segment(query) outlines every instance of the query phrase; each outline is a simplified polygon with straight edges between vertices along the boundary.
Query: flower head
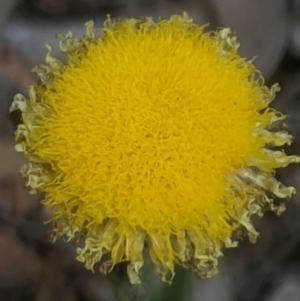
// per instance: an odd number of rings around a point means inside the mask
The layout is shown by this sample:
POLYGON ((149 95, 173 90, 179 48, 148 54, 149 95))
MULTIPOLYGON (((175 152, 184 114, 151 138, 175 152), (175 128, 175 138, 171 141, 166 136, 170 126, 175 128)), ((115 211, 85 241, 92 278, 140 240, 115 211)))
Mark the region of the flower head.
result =
POLYGON ((77 250, 77 259, 93 270, 95 263, 100 262, 103 274, 109 271, 118 263, 127 260, 129 280, 133 283, 139 283, 139 271, 143 264, 143 250, 146 245, 154 265, 164 281, 171 280, 174 275, 174 264, 178 263, 193 270, 199 277, 209 277, 216 273, 217 259, 221 254, 221 248, 237 246, 236 234, 240 229, 247 233, 252 242, 258 235, 250 220, 251 215, 262 215, 264 208, 280 213, 284 210, 284 204, 274 205, 274 198, 289 198, 296 190, 292 187, 286 187, 274 178, 275 170, 300 160, 298 156, 287 156, 280 148, 285 144, 290 144, 292 137, 282 130, 283 115, 268 107, 278 89, 276 85, 269 89, 264 84, 261 76, 252 63, 237 55, 238 43, 228 28, 204 34, 203 28, 194 23, 184 14, 160 21, 129 19, 119 22, 107 18, 100 36, 95 35, 92 21, 87 23, 85 36, 79 41, 70 33, 61 38, 60 48, 67 58, 66 65, 47 54, 46 63, 35 68, 41 82, 30 86, 28 100, 17 94, 11 108, 22 110, 23 122, 16 131, 16 150, 24 152, 28 161, 21 170, 32 192, 45 191, 44 205, 53 209, 53 239, 62 236, 74 241, 81 237, 85 238, 85 245, 77 250))

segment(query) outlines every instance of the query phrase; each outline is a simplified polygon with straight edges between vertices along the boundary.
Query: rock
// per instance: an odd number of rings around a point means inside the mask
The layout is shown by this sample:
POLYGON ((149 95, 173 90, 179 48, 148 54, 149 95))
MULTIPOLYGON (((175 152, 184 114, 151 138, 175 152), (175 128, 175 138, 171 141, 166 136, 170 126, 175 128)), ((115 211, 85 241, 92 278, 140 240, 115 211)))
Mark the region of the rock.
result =
MULTIPOLYGON (((56 35, 60 34, 64 35, 71 31, 77 38, 81 38, 85 32, 84 23, 89 20, 85 18, 63 19, 58 22, 45 19, 32 20, 23 18, 25 19, 15 19, 7 23, 4 33, 5 38, 11 46, 13 48, 19 53, 29 70, 39 63, 43 63, 47 52, 46 45, 50 45, 52 48, 52 55, 57 58, 63 60, 64 57, 59 50, 56 35)), ((98 17, 95 21, 96 26, 102 24, 104 20, 104 17, 98 17)), ((101 31, 98 28, 98 33, 101 31)))
POLYGON ((230 276, 228 272, 227 267, 221 263, 218 268, 220 272, 215 276, 211 278, 207 279, 195 279, 194 284, 193 301, 205 300, 206 301, 228 301, 233 300, 232 288, 230 276))
POLYGON ((73 15, 93 14, 98 13, 111 13, 121 8, 122 6, 122 0, 63 0, 21 0, 18 9, 21 13, 33 16, 33 15, 41 17, 63 17, 73 15))
POLYGON ((0 3, 0 47, 1 45, 3 32, 3 28, 4 28, 8 18, 17 1, 18 0, 1 0, 0 3))
POLYGON ((284 275, 280 280, 276 289, 267 297, 262 301, 296 301, 300 300, 299 299, 300 293, 300 275, 298 274, 292 274, 288 275, 284 275))
POLYGON ((14 231, 8 228, 0 228, 0 300, 21 300, 20 298, 31 300, 35 290, 38 284, 42 269, 42 265, 40 259, 33 251, 20 241, 18 239, 14 231))
POLYGON ((216 12, 216 17, 220 26, 230 27, 236 34, 241 44, 240 51, 241 55, 249 59, 255 58, 254 62, 265 77, 269 77, 277 67, 282 58, 287 46, 289 18, 286 9, 286 1, 282 0, 230 0, 212 0, 211 2, 216 12))

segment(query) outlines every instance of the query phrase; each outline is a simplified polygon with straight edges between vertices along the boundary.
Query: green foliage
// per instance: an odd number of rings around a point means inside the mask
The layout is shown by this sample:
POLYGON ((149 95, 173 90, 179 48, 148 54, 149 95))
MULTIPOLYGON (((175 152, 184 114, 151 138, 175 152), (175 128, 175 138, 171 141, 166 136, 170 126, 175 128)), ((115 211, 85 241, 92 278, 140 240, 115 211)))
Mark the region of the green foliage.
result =
POLYGON ((175 276, 172 285, 161 284, 156 291, 150 301, 188 301, 192 300, 192 272, 181 267, 177 266, 175 270, 175 276))

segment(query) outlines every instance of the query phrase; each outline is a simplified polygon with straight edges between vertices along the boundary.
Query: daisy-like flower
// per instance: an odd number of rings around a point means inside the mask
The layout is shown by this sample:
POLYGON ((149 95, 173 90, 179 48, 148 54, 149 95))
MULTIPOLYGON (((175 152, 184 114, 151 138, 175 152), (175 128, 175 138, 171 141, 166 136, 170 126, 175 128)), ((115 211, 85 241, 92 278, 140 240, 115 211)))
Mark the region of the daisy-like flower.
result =
POLYGON ((289 198, 296 190, 292 187, 286 187, 274 178, 276 169, 299 161, 299 157, 286 155, 280 147, 291 143, 292 137, 282 129, 284 115, 268 107, 278 89, 277 85, 267 89, 254 65, 237 54, 238 43, 228 28, 206 33, 184 14, 155 22, 150 17, 144 20, 130 19, 120 22, 107 19, 99 36, 95 35, 92 21, 87 23, 85 36, 80 41, 70 33, 61 38, 60 48, 67 58, 66 64, 52 57, 49 52, 46 56, 46 64, 34 68, 41 82, 29 86, 29 97, 16 95, 11 110, 22 110, 22 122, 16 132, 16 150, 24 153, 28 161, 21 170, 32 192, 41 191, 45 193, 44 205, 53 209, 53 240, 61 236, 75 242, 82 237, 85 245, 77 250, 77 259, 92 271, 96 263, 100 262, 100 270, 106 274, 119 262, 128 261, 128 276, 132 284, 140 283, 139 271, 143 265, 143 249, 148 250, 150 257, 163 281, 171 281, 174 275, 174 263, 179 264, 194 271, 198 277, 210 277, 216 273, 217 260, 223 247, 235 247, 238 234, 247 233, 250 240, 255 241, 258 235, 250 220, 252 215, 262 216, 264 210, 268 209, 280 214, 284 209, 284 203, 274 203, 275 198, 289 198))

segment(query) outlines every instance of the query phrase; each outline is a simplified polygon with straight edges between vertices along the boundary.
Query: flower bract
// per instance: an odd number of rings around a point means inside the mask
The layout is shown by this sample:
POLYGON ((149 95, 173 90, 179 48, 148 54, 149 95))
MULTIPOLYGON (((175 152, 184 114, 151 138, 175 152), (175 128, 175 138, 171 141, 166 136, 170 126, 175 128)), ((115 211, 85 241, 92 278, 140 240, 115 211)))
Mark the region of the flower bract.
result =
POLYGON ((52 57, 49 50, 44 64, 34 67, 40 81, 30 86, 27 98, 19 94, 15 97, 11 110, 22 110, 22 122, 16 130, 16 150, 24 152, 27 160, 21 171, 33 193, 40 190, 46 194, 43 204, 53 210, 53 239, 62 236, 73 242, 83 239, 84 245, 77 249, 77 259, 92 271, 96 263, 100 263, 100 272, 110 272, 116 264, 126 261, 130 282, 135 284, 140 282, 139 272, 144 262, 145 248, 163 281, 171 281, 174 275, 174 264, 179 264, 195 272, 198 277, 210 277, 216 273, 217 261, 223 247, 236 247, 239 233, 247 234, 251 241, 255 241, 258 235, 250 220, 252 215, 262 216, 264 210, 268 209, 280 214, 284 209, 284 204, 273 200, 289 198, 296 190, 292 187, 286 187, 274 178, 277 169, 299 161, 299 157, 286 155, 281 147, 292 142, 292 138, 283 128, 284 115, 268 107, 278 89, 277 85, 267 88, 253 63, 237 55, 238 44, 234 35, 227 28, 207 33, 204 28, 195 24, 185 14, 154 22, 150 17, 144 20, 128 19, 121 21, 107 19, 98 35, 91 21, 86 24, 86 33, 82 39, 77 39, 70 33, 61 37, 60 49, 66 56, 66 63, 52 57))

